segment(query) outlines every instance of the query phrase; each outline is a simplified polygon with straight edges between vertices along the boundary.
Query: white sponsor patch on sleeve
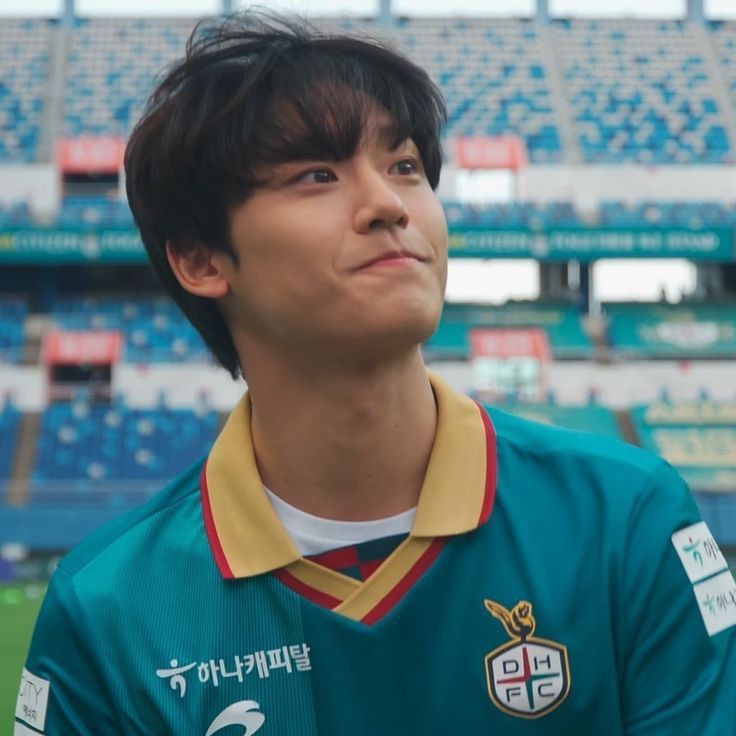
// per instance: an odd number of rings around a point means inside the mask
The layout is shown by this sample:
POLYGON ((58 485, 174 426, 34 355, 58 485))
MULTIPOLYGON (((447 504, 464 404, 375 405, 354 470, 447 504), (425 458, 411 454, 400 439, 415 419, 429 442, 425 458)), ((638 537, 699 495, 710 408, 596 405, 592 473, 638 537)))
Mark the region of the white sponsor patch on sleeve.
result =
POLYGON ((727 569, 728 565, 716 542, 704 521, 702 521, 674 533, 671 538, 673 544, 691 582, 695 583, 709 577, 722 570, 727 569))
POLYGON ((718 575, 695 585, 693 588, 708 634, 712 636, 736 624, 736 582, 731 572, 727 570, 718 575))
POLYGON ((14 717, 40 731, 44 732, 47 708, 50 689, 50 682, 35 675, 23 668, 14 717))

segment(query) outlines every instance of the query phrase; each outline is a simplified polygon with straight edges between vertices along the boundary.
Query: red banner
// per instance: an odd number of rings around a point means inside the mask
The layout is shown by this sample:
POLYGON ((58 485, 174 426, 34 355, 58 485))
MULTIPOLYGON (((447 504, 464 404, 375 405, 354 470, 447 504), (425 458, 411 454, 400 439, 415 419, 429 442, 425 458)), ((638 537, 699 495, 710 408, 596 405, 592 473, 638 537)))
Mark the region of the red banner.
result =
POLYGON ((524 357, 531 357, 543 362, 551 361, 551 352, 547 334, 542 328, 507 329, 503 328, 481 328, 471 330, 471 342, 473 357, 519 358, 524 357))
POLYGON ((59 165, 62 172, 66 174, 84 174, 117 173, 122 169, 125 146, 125 139, 121 137, 107 136, 83 136, 75 138, 67 138, 60 141, 58 148, 59 165))
POLYGON ((518 137, 509 135, 501 136, 469 137, 456 138, 452 141, 454 162, 461 168, 472 169, 506 169, 517 170, 523 168, 527 162, 526 146, 524 140, 518 137))
POLYGON ((120 332, 110 331, 71 331, 53 330, 45 337, 43 353, 45 363, 51 365, 111 365, 117 363, 121 359, 123 348, 123 337, 120 332))

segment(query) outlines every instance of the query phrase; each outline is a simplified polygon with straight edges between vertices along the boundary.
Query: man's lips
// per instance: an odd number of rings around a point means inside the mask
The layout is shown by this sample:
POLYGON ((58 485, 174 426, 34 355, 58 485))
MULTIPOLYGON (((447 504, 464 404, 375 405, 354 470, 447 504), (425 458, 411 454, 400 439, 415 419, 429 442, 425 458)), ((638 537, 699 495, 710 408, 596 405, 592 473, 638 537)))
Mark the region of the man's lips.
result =
POLYGON ((360 265, 359 269, 367 268, 372 266, 385 264, 388 265, 396 265, 407 264, 413 262, 423 262, 427 260, 411 252, 402 250, 403 251, 388 251, 360 265))

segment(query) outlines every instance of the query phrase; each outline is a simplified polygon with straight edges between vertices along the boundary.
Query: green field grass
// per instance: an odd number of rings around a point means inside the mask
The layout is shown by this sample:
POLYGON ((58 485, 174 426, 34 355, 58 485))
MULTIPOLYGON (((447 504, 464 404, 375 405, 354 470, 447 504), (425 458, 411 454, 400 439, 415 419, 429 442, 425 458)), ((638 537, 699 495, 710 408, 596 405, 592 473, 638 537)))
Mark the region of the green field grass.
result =
POLYGON ((34 624, 45 589, 44 585, 24 584, 0 585, 0 664, 0 736, 12 734, 12 726, 21 670, 24 663, 34 624))

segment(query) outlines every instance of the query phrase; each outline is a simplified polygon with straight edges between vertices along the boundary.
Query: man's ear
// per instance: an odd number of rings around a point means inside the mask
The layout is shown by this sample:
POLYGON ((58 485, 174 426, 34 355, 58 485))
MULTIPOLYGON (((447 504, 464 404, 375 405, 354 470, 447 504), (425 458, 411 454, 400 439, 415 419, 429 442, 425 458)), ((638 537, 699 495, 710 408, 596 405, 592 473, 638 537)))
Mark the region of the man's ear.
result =
POLYGON ((183 252, 174 249, 170 242, 166 243, 166 252, 168 261, 173 272, 183 289, 192 294, 198 296, 216 299, 224 296, 229 293, 230 288, 226 273, 229 260, 226 253, 216 251, 197 245, 183 252))

